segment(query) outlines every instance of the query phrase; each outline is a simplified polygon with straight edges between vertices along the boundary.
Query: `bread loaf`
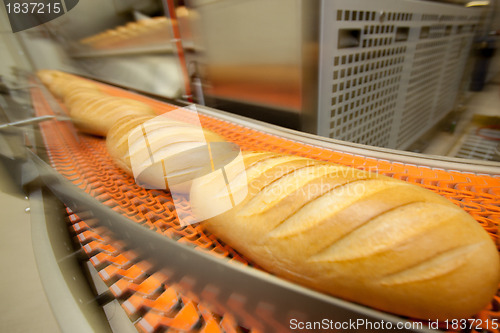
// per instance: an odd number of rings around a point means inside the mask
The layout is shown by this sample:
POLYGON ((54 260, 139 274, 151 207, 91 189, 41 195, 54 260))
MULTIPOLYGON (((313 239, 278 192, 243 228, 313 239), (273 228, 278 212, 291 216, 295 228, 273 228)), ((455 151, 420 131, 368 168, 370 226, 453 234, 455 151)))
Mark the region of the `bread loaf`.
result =
POLYGON ((98 86, 91 82, 80 78, 70 74, 55 70, 38 70, 37 73, 38 78, 43 82, 55 96, 61 99, 65 99, 70 95, 72 95, 75 90, 82 89, 89 91, 100 92, 98 86))
POLYGON ((57 97, 63 99, 70 94, 72 94, 75 89, 79 89, 84 88, 88 90, 99 91, 99 88, 94 84, 88 81, 79 79, 65 78, 56 78, 53 83, 54 88, 53 89, 57 97))
POLYGON ((108 131, 116 122, 125 117, 130 116, 140 117, 143 116, 154 116, 156 114, 152 108, 145 104, 131 99, 121 98, 99 94, 93 95, 86 93, 83 98, 74 100, 71 102, 69 110, 71 119, 80 130, 90 134, 101 136, 106 136, 108 131))
POLYGON ((153 116, 144 116, 134 117, 126 116, 115 123, 110 129, 106 138, 106 145, 108 152, 118 166, 129 174, 133 175, 130 159, 129 150, 128 137, 131 131, 147 121, 153 118, 153 116))
POLYGON ((101 136, 105 136, 109 130, 116 122, 125 117, 131 116, 135 117, 150 116, 155 116, 156 114, 152 108, 146 104, 132 99, 115 97, 102 92, 97 85, 87 80, 62 72, 51 70, 41 70, 36 73, 40 79, 49 89, 53 94, 62 99, 70 114, 72 120, 79 129, 87 133, 101 136))
POLYGON ((62 72, 57 71, 53 70, 38 70, 36 74, 37 76, 43 84, 48 85, 46 86, 50 85, 55 77, 63 75, 62 72))
MULTIPOLYGON (((244 157, 248 189, 245 199, 233 209, 203 222, 202 226, 270 272, 312 288, 352 301, 397 314, 422 319, 440 319, 465 318, 478 312, 494 297, 499 281, 499 257, 496 247, 484 229, 467 213, 437 194, 406 182, 342 166, 294 156, 284 156, 271 153, 246 153, 244 157)), ((214 176, 209 175, 194 181, 191 191, 191 203, 194 211, 202 217, 205 212, 216 209, 218 204, 227 199, 226 186, 219 186, 214 176)), ((227 172, 233 197, 243 190, 241 179, 245 174, 228 166, 227 172)))
POLYGON ((212 132, 186 122, 177 121, 165 116, 155 117, 126 117, 116 123, 110 130, 107 136, 107 149, 118 165, 129 173, 134 175, 136 179, 140 184, 149 188, 162 189, 169 189, 168 183, 179 185, 183 183, 182 187, 177 186, 176 191, 183 192, 189 191, 190 180, 195 178, 200 169, 206 167, 207 161, 203 157, 207 143, 224 142, 223 138, 212 132))

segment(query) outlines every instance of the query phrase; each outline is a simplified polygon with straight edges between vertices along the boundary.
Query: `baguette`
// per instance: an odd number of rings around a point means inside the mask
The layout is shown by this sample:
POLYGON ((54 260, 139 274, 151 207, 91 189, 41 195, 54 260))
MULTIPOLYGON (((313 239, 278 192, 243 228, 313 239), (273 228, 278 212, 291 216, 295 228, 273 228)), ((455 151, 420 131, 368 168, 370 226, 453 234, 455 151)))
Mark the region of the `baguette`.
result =
POLYGON ((87 87, 77 87, 72 90, 71 93, 66 94, 63 98, 63 102, 66 107, 70 110, 74 106, 79 104, 86 100, 90 100, 101 97, 105 97, 109 96, 105 94, 98 90, 94 89, 90 89, 87 87))
POLYGON ((176 191, 182 193, 187 193, 191 184, 190 180, 196 177, 199 171, 206 166, 207 162, 203 155, 208 154, 205 148, 206 143, 225 142, 223 138, 212 132, 189 123, 174 120, 164 116, 146 117, 126 117, 117 122, 109 131, 106 142, 107 148, 117 165, 130 174, 135 176, 137 182, 144 187, 159 189, 169 189, 169 184, 177 184, 176 191))
MULTIPOLYGON (((296 282, 341 298, 400 315, 424 319, 440 319, 467 318, 482 309, 494 297, 499 281, 499 256, 493 241, 481 226, 463 210, 437 194, 414 185, 391 178, 330 163, 316 161, 305 158, 267 153, 245 153, 244 158, 249 191, 244 200, 231 210, 202 222, 203 227, 270 272, 296 282)), ((227 200, 226 186, 220 186, 212 174, 193 182, 190 199, 193 210, 201 219, 227 200)), ((243 188, 241 179, 245 175, 228 165, 227 172, 233 197, 239 197, 243 188)))
POLYGON ((99 94, 93 95, 85 92, 82 98, 72 100, 69 108, 70 116, 75 125, 82 131, 91 134, 101 136, 106 136, 111 127, 122 118, 130 116, 138 117, 145 116, 152 116, 156 115, 155 111, 146 104, 130 99, 121 98, 99 94))
POLYGON ((52 93, 57 97, 64 100, 66 98, 70 95, 73 95, 74 91, 79 89, 82 90, 84 89, 88 91, 100 92, 98 86, 91 82, 80 78, 73 75, 62 72, 55 70, 40 70, 36 72, 38 77, 42 82, 43 84, 47 86, 52 93))
POLYGON ((106 146, 108 152, 113 159, 116 165, 125 171, 130 175, 133 175, 129 152, 128 137, 131 131, 147 121, 153 118, 152 116, 146 116, 134 117, 126 116, 115 123, 110 129, 106 138, 106 146))
POLYGON ((99 91, 99 88, 94 84, 88 81, 77 78, 71 75, 65 74, 61 74, 53 77, 53 78, 48 85, 50 91, 57 97, 63 100, 67 95, 71 94, 74 89, 79 88, 84 88, 92 90, 99 91))
POLYGON ((98 86, 91 82, 63 72, 48 70, 41 70, 36 73, 40 79, 49 89, 54 95, 63 100, 64 104, 68 110, 73 123, 82 131, 91 134, 101 136, 106 136, 108 131, 116 122, 125 117, 133 116, 137 117, 157 115, 151 107, 144 103, 132 99, 122 98, 111 96, 101 91, 98 86))

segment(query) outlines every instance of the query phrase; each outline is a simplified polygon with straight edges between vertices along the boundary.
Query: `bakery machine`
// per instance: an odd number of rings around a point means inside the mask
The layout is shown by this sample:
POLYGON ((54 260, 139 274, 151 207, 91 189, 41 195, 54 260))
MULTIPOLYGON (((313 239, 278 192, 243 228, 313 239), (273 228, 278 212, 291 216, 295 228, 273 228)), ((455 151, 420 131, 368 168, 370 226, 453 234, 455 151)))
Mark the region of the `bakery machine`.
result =
POLYGON ((447 115, 456 107, 459 95, 464 92, 468 75, 467 66, 473 37, 479 29, 484 10, 466 7, 466 1, 435 1, 393 0, 360 1, 338 0, 296 1, 280 0, 273 1, 259 0, 217 1, 189 0, 189 4, 197 19, 195 24, 202 52, 193 59, 206 81, 205 94, 208 105, 287 126, 326 137, 388 148, 405 149, 447 115))
MULTIPOLYGON (((16 166, 10 169, 29 197, 32 223, 32 240, 40 277, 56 320, 63 332, 290 332, 301 323, 328 320, 327 325, 357 321, 361 332, 390 327, 397 331, 430 332, 425 323, 392 315, 322 294, 271 275, 197 225, 181 226, 178 220, 178 209, 186 203, 174 203, 168 191, 144 189, 135 183, 134 179, 115 166, 106 149, 104 139, 79 133, 70 121, 62 104, 29 72, 24 71, 5 87, 7 94, 0 95, 2 155, 16 166), (14 92, 25 91, 22 101, 14 92)), ((314 158, 372 171, 416 184, 443 195, 470 213, 498 244, 500 181, 498 164, 490 162, 426 156, 383 148, 372 147, 284 128, 201 105, 196 105, 202 125, 245 149, 281 152, 314 158)), ((147 94, 120 81, 122 87, 101 72, 98 82, 88 78, 107 94, 134 99, 150 105, 159 113, 186 106, 186 102, 147 94)), ((290 77, 310 75, 309 64, 301 63, 297 72, 267 67, 267 73, 275 75, 268 87, 275 87, 282 73, 291 83, 285 90, 293 93, 296 99, 285 99, 290 106, 318 102, 311 89, 302 94, 302 85, 290 77)), ((475 319, 492 320, 499 317, 498 301, 496 297, 475 319)), ((355 66, 345 52, 346 58, 331 59, 331 72, 351 69, 351 77, 355 66)), ((319 54, 318 44, 310 43, 300 58, 319 54)), ((95 53, 77 55, 99 64, 101 58, 95 53)), ((248 86, 260 82, 256 64, 254 80, 246 80, 248 86)), ((382 66, 382 60, 372 59, 371 53, 368 65, 382 66)), ((298 106, 291 114, 307 116, 298 106)), ((384 61, 403 56, 386 54, 384 61)), ((408 39, 414 33, 413 26, 409 24, 408 39)), ((370 11, 377 18, 381 15, 379 9, 370 11)), ((373 44, 364 53, 375 51, 373 44)), ((316 32, 310 31, 306 35, 312 38, 316 32)), ((206 1, 206 6, 218 4, 206 1)), ((357 27, 358 21, 353 21, 352 26, 357 27)))
POLYGON ((77 6, 56 19, 30 29, 11 34, 4 6, 0 7, 0 14, 9 34, 6 38, 14 38, 21 44, 24 51, 24 57, 28 58, 31 66, 37 69, 49 68, 77 73, 170 98, 181 98, 184 88, 176 54, 173 45, 172 22, 165 14, 160 0, 145 0, 115 1, 111 0, 91 1, 80 1, 77 6))
MULTIPOLYGON (((257 332, 287 332, 308 322, 321 322, 326 318, 331 323, 357 322, 361 331, 372 331, 372 327, 391 327, 397 331, 429 332, 428 323, 396 316, 331 297, 280 279, 265 272, 236 251, 196 225, 180 226, 178 216, 187 202, 174 202, 167 191, 145 189, 137 185, 133 178, 117 167, 107 152, 104 139, 79 133, 68 120, 60 103, 32 77, 28 89, 32 111, 22 115, 31 122, 12 122, 17 115, 8 97, 2 97, 2 108, 12 135, 2 132, 2 140, 18 152, 14 160, 21 166, 15 169, 30 199, 34 248, 41 279, 52 309, 62 331, 167 332, 185 331, 200 332, 244 331, 257 332)), ((497 242, 500 169, 497 163, 426 156, 345 142, 287 129, 197 105, 202 126, 223 136, 246 150, 263 150, 296 154, 377 172, 422 186, 446 197, 470 213, 497 242)), ((95 82, 108 95, 135 99, 151 106, 160 113, 170 111, 182 106, 175 102, 160 100, 107 84, 95 82)), ((477 316, 482 320, 497 318, 496 298, 492 304, 477 316)))

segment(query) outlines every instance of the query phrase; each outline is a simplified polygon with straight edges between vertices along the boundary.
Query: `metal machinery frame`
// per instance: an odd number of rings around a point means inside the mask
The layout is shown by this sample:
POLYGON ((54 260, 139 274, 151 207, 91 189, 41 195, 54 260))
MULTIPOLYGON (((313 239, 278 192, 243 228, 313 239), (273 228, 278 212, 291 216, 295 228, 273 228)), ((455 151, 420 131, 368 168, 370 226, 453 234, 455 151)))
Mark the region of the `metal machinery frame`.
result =
POLYGON ((260 0, 218 1, 190 0, 193 10, 199 12, 200 40, 203 50, 198 60, 205 66, 206 77, 210 85, 206 95, 219 99, 251 105, 268 107, 300 118, 300 129, 318 135, 347 141, 396 149, 405 149, 456 107, 457 97, 464 89, 463 79, 474 36, 479 27, 482 11, 454 4, 429 1, 402 0, 351 1, 347 0, 288 1, 282 0, 271 1, 260 0))

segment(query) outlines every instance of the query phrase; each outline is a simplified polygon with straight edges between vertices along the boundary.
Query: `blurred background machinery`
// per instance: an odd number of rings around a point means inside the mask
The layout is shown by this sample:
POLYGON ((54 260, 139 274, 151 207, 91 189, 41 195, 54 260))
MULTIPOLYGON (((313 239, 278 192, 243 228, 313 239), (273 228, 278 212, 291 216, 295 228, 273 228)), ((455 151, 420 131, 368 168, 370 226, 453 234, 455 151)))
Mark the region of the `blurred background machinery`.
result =
MULTIPOLYGON (((241 104, 267 108, 259 114, 263 120, 271 121, 269 114, 287 113, 286 117, 276 116, 282 124, 322 136, 371 145, 400 149, 405 149, 456 107, 459 94, 464 92, 470 75, 467 66, 474 36, 480 32, 485 13, 480 9, 454 4, 423 1, 372 1, 368 2, 336 1, 193 1, 189 1, 199 13, 204 52, 202 60, 210 87, 206 93, 215 100, 213 105, 237 111, 241 104)), ((252 108, 244 114, 258 113, 252 108)))
POLYGON ((250 0, 128 1, 104 1, 86 0, 62 17, 39 27, 13 35, 2 34, 6 44, 18 47, 25 57, 3 62, 4 69, 10 66, 61 69, 170 98, 196 102, 279 125, 331 138, 387 148, 420 150, 413 145, 448 115, 455 122, 461 107, 468 98, 468 89, 479 90, 498 72, 497 60, 492 62, 497 36, 490 33, 500 28, 494 18, 499 9, 495 1, 413 1, 395 0, 360 2, 353 3, 346 0, 276 0, 272 1, 250 0))

